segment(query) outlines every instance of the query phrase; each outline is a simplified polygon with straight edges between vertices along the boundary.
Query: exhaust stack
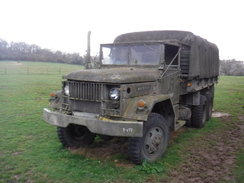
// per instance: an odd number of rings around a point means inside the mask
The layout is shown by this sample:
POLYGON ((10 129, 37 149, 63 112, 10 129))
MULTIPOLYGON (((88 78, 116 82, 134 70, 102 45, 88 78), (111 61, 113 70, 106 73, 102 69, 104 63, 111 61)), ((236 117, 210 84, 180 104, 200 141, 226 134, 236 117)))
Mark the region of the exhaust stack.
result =
POLYGON ((92 68, 91 63, 90 57, 91 59, 90 52, 90 39, 91 31, 89 31, 87 37, 87 53, 85 61, 87 63, 85 65, 86 69, 91 69, 92 68))

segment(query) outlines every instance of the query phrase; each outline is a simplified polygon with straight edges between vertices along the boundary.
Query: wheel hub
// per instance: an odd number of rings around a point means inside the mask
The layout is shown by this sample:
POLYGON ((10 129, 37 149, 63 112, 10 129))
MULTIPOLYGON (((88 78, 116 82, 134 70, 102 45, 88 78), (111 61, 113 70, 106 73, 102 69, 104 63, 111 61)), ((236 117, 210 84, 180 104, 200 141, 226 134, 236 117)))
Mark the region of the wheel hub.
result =
POLYGON ((74 126, 73 127, 71 134, 73 137, 74 138, 78 140, 83 138, 86 133, 85 127, 76 125, 74 126))
POLYGON ((163 140, 162 135, 163 135, 161 130, 158 128, 153 128, 148 134, 146 138, 145 145, 145 149, 148 154, 155 154, 160 148, 160 146, 163 140))

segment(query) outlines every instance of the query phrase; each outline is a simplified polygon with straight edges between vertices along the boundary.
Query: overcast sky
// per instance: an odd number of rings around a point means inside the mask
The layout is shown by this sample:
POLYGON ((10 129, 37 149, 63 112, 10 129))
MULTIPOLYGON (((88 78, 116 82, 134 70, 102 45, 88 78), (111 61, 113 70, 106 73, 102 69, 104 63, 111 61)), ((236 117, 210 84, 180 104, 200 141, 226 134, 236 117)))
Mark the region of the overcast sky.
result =
POLYGON ((93 54, 99 53, 99 43, 111 43, 117 35, 129 32, 153 30, 179 30, 190 31, 214 43, 219 47, 220 55, 220 59, 230 59, 234 58, 238 60, 244 61, 244 28, 243 24, 244 20, 244 8, 242 0, 206 0, 202 1, 192 0, 104 0, 9 0, 0 0, 0 38, 4 39, 9 42, 25 42, 28 44, 36 44, 44 48, 66 52, 78 52, 84 55, 86 48, 87 31, 91 30, 91 50, 93 54))

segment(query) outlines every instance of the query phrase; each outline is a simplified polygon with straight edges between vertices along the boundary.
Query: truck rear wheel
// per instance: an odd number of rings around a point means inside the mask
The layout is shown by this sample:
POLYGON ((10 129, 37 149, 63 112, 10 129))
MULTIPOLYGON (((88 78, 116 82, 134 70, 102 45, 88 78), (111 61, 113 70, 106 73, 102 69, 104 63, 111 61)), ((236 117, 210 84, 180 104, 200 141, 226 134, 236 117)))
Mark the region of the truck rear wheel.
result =
POLYGON ((87 127, 73 124, 72 124, 65 128, 61 127, 57 127, 57 129, 58 137, 61 143, 66 147, 72 147, 76 148, 91 144, 93 141, 96 135, 97 134, 91 133, 87 127))
POLYGON ((169 135, 169 128, 167 124, 167 122, 165 118, 159 114, 155 113, 152 113, 149 117, 147 122, 144 122, 143 133, 143 137, 139 138, 135 137, 133 137, 129 139, 128 150, 129 156, 131 160, 134 164, 142 164, 144 158, 148 163, 151 163, 162 157, 165 152, 168 145, 169 135))
POLYGON ((207 100, 205 96, 203 95, 201 95, 200 98, 200 105, 194 106, 192 106, 192 126, 196 128, 200 128, 204 127, 205 123, 207 119, 208 110, 209 110, 207 106, 207 100))

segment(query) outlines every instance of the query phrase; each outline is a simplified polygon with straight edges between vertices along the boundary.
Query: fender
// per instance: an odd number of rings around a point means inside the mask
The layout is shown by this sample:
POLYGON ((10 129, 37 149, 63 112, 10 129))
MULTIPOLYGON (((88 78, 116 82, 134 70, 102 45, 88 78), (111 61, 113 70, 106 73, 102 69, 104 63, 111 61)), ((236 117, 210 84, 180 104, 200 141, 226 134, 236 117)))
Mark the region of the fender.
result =
MULTIPOLYGON (((173 114, 175 117, 175 112, 173 106, 170 95, 161 94, 159 95, 153 95, 136 97, 132 99, 130 99, 129 103, 127 103, 125 111, 123 115, 123 118, 127 119, 131 119, 141 121, 147 121, 149 115, 153 110, 154 112, 154 107, 158 104, 159 104, 165 101, 170 102, 170 103, 172 107, 173 114), (146 106, 143 108, 139 108, 138 105, 138 101, 139 101, 142 100, 146 103, 146 106)), ((161 113, 162 114, 159 110, 157 108, 155 112, 161 113)))
POLYGON ((56 109, 58 110, 62 108, 63 99, 62 95, 62 91, 60 90, 56 92, 53 92, 50 94, 49 103, 48 107, 51 108, 56 109), (52 94, 53 96, 50 95, 52 94))

